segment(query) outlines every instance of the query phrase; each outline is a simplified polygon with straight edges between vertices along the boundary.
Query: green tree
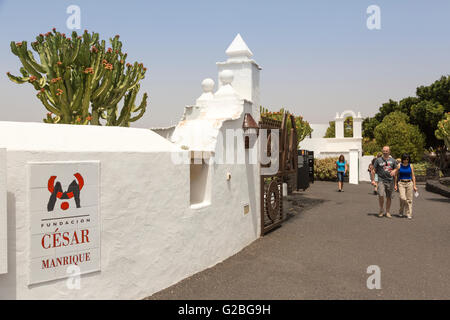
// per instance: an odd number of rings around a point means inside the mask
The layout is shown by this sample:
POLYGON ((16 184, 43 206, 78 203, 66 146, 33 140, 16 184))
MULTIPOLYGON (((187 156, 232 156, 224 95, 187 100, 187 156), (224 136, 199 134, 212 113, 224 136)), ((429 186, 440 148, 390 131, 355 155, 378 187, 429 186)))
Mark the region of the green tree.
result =
POLYGON ((379 152, 381 151, 375 139, 363 138, 362 144, 363 154, 364 155, 375 155, 379 152))
POLYGON ((437 102, 443 106, 445 112, 450 112, 450 76, 443 76, 432 84, 428 86, 421 86, 416 89, 416 94, 420 100, 425 100, 437 102))
POLYGON ((397 102, 390 99, 389 102, 385 103, 383 103, 379 110, 379 111, 375 116, 376 120, 381 123, 383 121, 384 117, 391 113, 391 112, 398 111, 398 109, 399 107, 397 102))
MULTIPOLYGON (((344 137, 353 137, 353 118, 351 117, 347 117, 344 121, 344 137)), ((329 121, 329 126, 326 131, 324 138, 335 138, 335 121, 329 121)))
POLYGON ((434 131, 437 127, 437 123, 443 118, 445 113, 450 111, 450 76, 444 76, 428 86, 421 86, 416 89, 416 97, 408 97, 403 99, 398 102, 390 99, 387 103, 383 103, 378 112, 372 117, 364 119, 362 126, 364 138, 374 139, 374 130, 376 126, 381 123, 386 116, 397 111, 404 113, 410 117, 409 123, 418 126, 421 131, 425 134, 425 142, 426 146, 435 148, 443 145, 441 141, 435 137, 434 131))
POLYGON ((329 124, 329 126, 326 131, 324 138, 335 138, 335 121, 330 121, 329 124))
POLYGON ((446 112, 446 117, 439 122, 437 126, 437 128, 435 132, 436 137, 441 140, 444 140, 446 146, 449 151, 450 149, 450 112, 448 112, 447 114, 446 112))
POLYGON ((411 123, 417 125, 421 131, 425 134, 427 146, 435 146, 440 144, 434 133, 439 121, 443 118, 444 112, 444 107, 440 103, 435 101, 423 100, 412 106, 410 116, 411 114, 411 123))
POLYGON ((401 157, 402 153, 407 153, 411 156, 411 160, 415 162, 421 160, 423 154, 425 139, 424 135, 420 130, 418 126, 409 123, 409 117, 405 114, 399 111, 394 111, 387 115, 379 125, 375 129, 374 134, 377 144, 380 149, 386 145, 390 146, 392 156, 396 158, 401 157))
POLYGON ((376 119, 378 118, 372 117, 368 117, 364 119, 362 123, 362 135, 364 138, 368 138, 369 140, 373 140, 374 138, 374 131, 377 125, 378 126, 380 123, 381 122, 376 119))
MULTIPOLYGON (((296 116, 294 115, 297 134, 298 144, 298 148, 301 141, 311 134, 313 130, 312 129, 307 121, 303 120, 303 116, 296 116)), ((282 121, 284 113, 290 113, 282 107, 279 112, 271 112, 266 108, 260 107, 260 114, 262 117, 266 117, 280 121, 282 121)), ((287 127, 289 131, 292 123, 288 121, 287 127)))

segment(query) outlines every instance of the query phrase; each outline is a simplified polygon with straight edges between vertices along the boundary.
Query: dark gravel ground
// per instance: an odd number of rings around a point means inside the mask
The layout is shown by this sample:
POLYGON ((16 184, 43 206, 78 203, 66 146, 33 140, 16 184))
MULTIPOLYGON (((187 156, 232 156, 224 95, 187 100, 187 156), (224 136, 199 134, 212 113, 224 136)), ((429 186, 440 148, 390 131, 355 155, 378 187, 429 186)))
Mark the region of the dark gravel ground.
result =
POLYGON ((146 299, 450 299, 450 199, 426 191, 423 185, 419 185, 420 196, 414 200, 414 218, 409 220, 395 216, 399 207, 397 192, 394 199, 391 212, 394 218, 377 218, 377 197, 371 193, 372 189, 369 184, 345 185, 345 192, 337 193, 337 183, 327 182, 316 182, 308 190, 291 195, 286 202, 287 219, 282 226, 254 242, 237 254, 211 268, 199 273, 146 299), (378 265, 381 271, 381 289, 369 290, 366 285, 369 265, 378 265))

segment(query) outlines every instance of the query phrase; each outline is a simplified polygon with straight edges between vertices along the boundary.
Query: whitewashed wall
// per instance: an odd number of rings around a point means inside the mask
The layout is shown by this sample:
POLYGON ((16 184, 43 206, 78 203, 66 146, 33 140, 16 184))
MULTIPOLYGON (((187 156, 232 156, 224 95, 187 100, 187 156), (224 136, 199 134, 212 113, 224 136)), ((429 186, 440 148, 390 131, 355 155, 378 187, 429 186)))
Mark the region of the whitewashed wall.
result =
POLYGON ((370 179, 370 175, 368 171, 368 167, 374 157, 372 156, 364 156, 360 157, 359 176, 359 180, 362 181, 371 181, 370 179))
POLYGON ((0 151, 0 274, 7 273, 7 222, 6 199, 7 199, 6 192, 6 149, 1 148, 0 151))
POLYGON ((360 138, 305 138, 300 144, 301 149, 311 150, 314 151, 314 158, 322 158, 338 156, 343 153, 347 153, 351 149, 357 149, 362 153, 362 139, 360 138))
POLYGON ((190 205, 190 172, 188 164, 173 165, 172 156, 176 154, 182 155, 185 151, 172 149, 163 138, 149 130, 142 129, 38 124, 34 123, 12 123, 0 122, 0 146, 7 147, 8 237, 8 273, 0 276, 0 299, 136 299, 143 298, 216 264, 236 253, 259 237, 260 224, 253 182, 258 171, 255 165, 212 165, 211 205, 198 209, 192 209, 190 205), (101 271, 81 276, 81 290, 68 290, 65 279, 28 286, 28 272, 30 233, 30 218, 27 210, 26 191, 27 178, 25 168, 27 161, 59 161, 64 160, 99 160, 101 164, 101 271), (250 213, 244 214, 243 205, 250 204, 250 213), (231 179, 227 181, 227 173, 231 173, 231 179))

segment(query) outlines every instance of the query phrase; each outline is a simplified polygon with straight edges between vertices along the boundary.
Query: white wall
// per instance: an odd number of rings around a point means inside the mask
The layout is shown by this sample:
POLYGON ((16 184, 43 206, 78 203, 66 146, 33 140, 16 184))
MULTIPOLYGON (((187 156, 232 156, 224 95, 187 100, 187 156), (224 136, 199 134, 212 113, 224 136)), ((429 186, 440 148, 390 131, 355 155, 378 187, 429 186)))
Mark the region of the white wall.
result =
POLYGON ((314 151, 314 158, 322 158, 338 156, 344 153, 348 153, 350 149, 357 149, 362 152, 362 138, 313 138, 311 139, 305 139, 300 143, 301 149, 304 149, 314 151))
POLYGON ((6 199, 6 149, 0 149, 0 274, 7 272, 7 222, 6 199))
MULTIPOLYGON (((63 125, 59 126, 43 124, 45 128, 35 124, 29 125, 27 146, 33 146, 32 150, 17 148, 22 143, 14 138, 15 130, 24 130, 29 124, 20 123, 15 127, 0 122, 0 137, 8 135, 9 139, 0 139, 0 144, 7 147, 7 174, 8 254, 8 273, 0 276, 0 299, 137 299, 146 297, 200 271, 212 266, 236 253, 259 237, 260 226, 254 182, 258 171, 256 165, 242 164, 212 165, 211 205, 196 209, 190 207, 190 177, 189 164, 174 165, 171 158, 175 154, 181 155, 188 151, 149 151, 149 144, 156 139, 153 133, 142 139, 151 130, 124 128, 116 128, 112 131, 101 127, 93 136, 83 130, 95 130, 88 126, 75 126, 79 136, 77 146, 82 148, 85 144, 90 151, 97 143, 101 151, 91 151, 86 152, 61 150, 48 145, 40 150, 42 142, 37 139, 49 134, 45 130, 54 130, 55 136, 63 139, 68 134, 73 134, 74 126, 63 125), (101 271, 81 276, 81 290, 68 290, 65 279, 28 286, 28 273, 30 234, 30 218, 27 210, 26 191, 27 179, 25 167, 27 161, 59 161, 64 160, 99 160, 101 164, 101 200, 101 271), (115 129, 118 135, 142 137, 130 147, 119 143, 108 142, 109 147, 100 148, 101 142, 112 138, 111 134, 115 129), (244 215, 244 206, 250 203, 250 212, 244 215), (227 173, 231 173, 231 180, 227 180, 227 173), (127 150, 121 153, 120 148, 127 150)), ((224 126, 238 126, 237 121, 227 121, 224 126)), ((170 148, 160 144, 159 149, 170 148)), ((70 144, 60 147, 70 149, 70 144)))
POLYGON ((361 158, 360 156, 359 175, 359 180, 362 181, 370 181, 370 175, 368 171, 368 167, 374 157, 372 156, 362 156, 361 158))
MULTIPOLYGON (((311 129, 313 130, 311 134, 311 138, 322 138, 325 136, 327 129, 329 126, 329 124, 310 124, 311 129)), ((301 141, 300 146, 302 143, 301 141)), ((309 139, 308 137, 307 139, 309 139)))
POLYGON ((352 183, 356 183, 359 181, 366 181, 360 178, 365 178, 360 174, 361 170, 361 163, 360 165, 354 155, 352 160, 350 156, 350 150, 356 150, 360 156, 362 153, 362 138, 305 138, 300 144, 301 149, 304 149, 314 151, 314 157, 320 159, 330 157, 337 157, 342 154, 348 162, 350 167, 350 175, 352 183))

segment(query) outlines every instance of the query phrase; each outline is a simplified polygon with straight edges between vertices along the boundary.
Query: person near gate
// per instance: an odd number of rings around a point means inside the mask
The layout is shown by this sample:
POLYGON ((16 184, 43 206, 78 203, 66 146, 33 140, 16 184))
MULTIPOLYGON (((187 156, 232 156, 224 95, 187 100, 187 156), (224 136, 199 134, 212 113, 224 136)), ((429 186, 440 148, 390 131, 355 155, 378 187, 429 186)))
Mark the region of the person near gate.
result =
POLYGON ((406 211, 406 217, 411 220, 412 218, 413 191, 417 192, 416 182, 413 165, 410 162, 410 156, 406 153, 402 155, 400 164, 398 164, 398 169, 397 173, 395 177, 395 184, 394 188, 399 190, 400 198, 400 211, 399 213, 400 217, 403 217, 406 211))
POLYGON ((378 216, 383 218, 384 212, 384 198, 386 198, 386 217, 392 218, 390 212, 391 200, 393 196, 394 188, 394 177, 398 170, 398 164, 396 160, 390 156, 390 150, 389 146, 384 146, 382 150, 382 157, 376 159, 374 163, 374 169, 371 175, 371 182, 373 186, 377 185, 377 190, 379 201, 379 212, 378 216), (376 172, 378 176, 378 185, 374 180, 376 172))
POLYGON ((336 163, 337 174, 338 182, 338 190, 339 192, 343 192, 344 177, 348 171, 348 165, 346 161, 345 160, 344 155, 341 154, 339 157, 338 161, 336 163))

